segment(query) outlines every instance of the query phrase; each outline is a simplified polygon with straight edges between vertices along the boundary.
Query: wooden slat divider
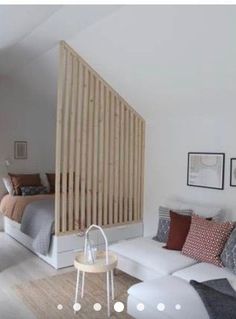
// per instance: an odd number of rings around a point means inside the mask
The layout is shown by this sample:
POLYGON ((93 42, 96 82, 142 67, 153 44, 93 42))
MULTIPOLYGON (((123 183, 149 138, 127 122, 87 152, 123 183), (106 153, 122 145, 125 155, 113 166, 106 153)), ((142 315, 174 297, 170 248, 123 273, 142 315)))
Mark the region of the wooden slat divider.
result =
POLYGON ((70 233, 86 228, 93 223, 108 227, 116 225, 122 225, 142 220, 143 204, 144 160, 144 145, 145 123, 142 117, 90 67, 79 55, 64 42, 61 42, 58 87, 57 131, 56 150, 56 183, 55 206, 55 229, 56 235, 70 233))

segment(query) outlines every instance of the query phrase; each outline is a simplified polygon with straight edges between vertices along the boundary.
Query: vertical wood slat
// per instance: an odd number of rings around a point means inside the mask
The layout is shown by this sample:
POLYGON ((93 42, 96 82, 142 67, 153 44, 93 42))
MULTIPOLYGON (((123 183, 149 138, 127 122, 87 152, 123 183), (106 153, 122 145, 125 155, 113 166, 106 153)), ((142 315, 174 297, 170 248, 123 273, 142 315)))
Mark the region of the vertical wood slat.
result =
POLYGON ((75 175, 74 177, 75 167, 75 131, 76 117, 77 95, 77 91, 78 69, 78 62, 77 60, 74 56, 72 59, 72 69, 73 73, 72 78, 71 108, 69 116, 70 116, 71 122, 70 120, 69 137, 70 135, 69 142, 69 175, 69 179, 68 202, 68 228, 71 232, 74 228, 75 217, 74 214, 74 181, 75 175))
POLYGON ((136 116, 134 119, 134 158, 133 160, 134 166, 133 170, 134 168, 133 175, 134 173, 133 182, 133 198, 134 198, 133 202, 133 206, 134 220, 138 220, 138 119, 136 116))
POLYGON ((143 202, 144 196, 144 163, 145 157, 144 159, 145 143, 145 124, 144 120, 141 124, 141 145, 142 149, 141 154, 141 172, 140 176, 141 182, 141 193, 140 200, 141 218, 143 217, 144 201, 143 202))
POLYGON ((137 210, 138 220, 142 219, 141 218, 141 202, 140 198, 141 194, 141 169, 142 161, 141 163, 142 151, 142 147, 141 142, 142 144, 141 135, 141 122, 139 118, 138 121, 138 131, 137 135, 138 141, 138 150, 137 167, 138 165, 137 171, 138 169, 137 174, 138 183, 137 188, 137 210))
POLYGON ((109 139, 110 135, 107 133, 109 132, 110 106, 109 101, 110 103, 109 94, 109 90, 105 85, 105 102, 104 119, 105 123, 104 124, 104 164, 104 172, 103 176, 104 182, 103 205, 103 225, 107 225, 109 223, 108 218, 108 195, 109 175, 109 139))
POLYGON ((128 208, 129 188, 129 144, 129 111, 127 106, 125 106, 125 144, 124 149, 125 147, 124 156, 124 222, 127 222, 129 218, 128 217, 128 208))
POLYGON ((61 231, 61 198, 60 194, 61 174, 60 176, 61 171, 62 153, 61 155, 62 141, 62 123, 63 119, 64 101, 64 87, 66 72, 66 51, 63 45, 60 45, 59 52, 59 68, 58 87, 57 98, 58 102, 57 109, 57 116, 56 139, 56 160, 55 167, 56 165, 55 188, 55 234, 58 235, 61 231))
POLYGON ((63 154, 66 154, 66 156, 63 156, 62 167, 62 229, 65 233, 68 229, 68 213, 67 209, 68 203, 68 196, 67 192, 68 184, 68 152, 69 146, 68 148, 69 140, 69 128, 70 118, 71 98, 72 76, 72 55, 70 52, 67 56, 67 60, 68 70, 66 79, 65 94, 65 106, 63 126, 63 154))
POLYGON ((95 105, 94 111, 93 126, 93 160, 92 169, 93 173, 92 184, 92 222, 93 224, 97 224, 98 220, 97 215, 97 177, 98 171, 97 173, 98 167, 98 118, 99 98, 99 82, 96 78, 94 87, 95 91, 94 103, 95 105))
POLYGON ((84 73, 85 71, 84 77, 83 92, 84 90, 83 97, 84 95, 83 103, 82 124, 82 136, 81 157, 81 193, 80 198, 81 206, 80 204, 81 220, 83 221, 85 228, 86 226, 85 212, 86 198, 86 189, 85 191, 86 183, 86 164, 87 160, 86 156, 87 152, 87 127, 88 99, 89 98, 88 93, 88 89, 89 73, 87 68, 85 67, 84 73))
POLYGON ((133 156, 134 144, 133 146, 134 140, 134 136, 133 132, 134 126, 134 116, 132 112, 130 112, 129 135, 130 142, 129 149, 129 198, 128 209, 129 213, 128 220, 131 221, 132 221, 133 213, 133 175, 134 177, 133 170, 133 156))
POLYGON ((75 163, 75 196, 74 200, 75 202, 74 206, 75 212, 75 220, 74 222, 75 226, 75 230, 79 230, 81 228, 85 227, 85 221, 81 219, 81 217, 79 213, 80 211, 80 179, 81 173, 80 175, 81 169, 80 171, 81 158, 80 154, 81 146, 81 141, 82 129, 81 131, 82 124, 82 120, 81 122, 82 116, 83 94, 84 93, 83 88, 83 82, 84 68, 83 64, 79 61, 78 62, 78 73, 77 94, 77 104, 76 125, 76 134, 75 139, 76 143, 75 148, 76 148, 75 163))
POLYGON ((88 128, 87 132, 88 136, 87 141, 87 178, 86 199, 86 224, 89 225, 91 224, 92 204, 92 168, 93 162, 92 158, 93 154, 93 127, 94 105, 94 76, 93 76, 90 71, 89 76, 89 94, 88 115, 88 128))
POLYGON ((118 222, 120 223, 124 222, 124 213, 123 215, 124 207, 124 155, 125 151, 124 146, 124 132, 125 128, 124 124, 124 106, 123 102, 120 101, 119 110, 120 108, 120 124, 119 122, 120 128, 120 140, 119 163, 119 215, 118 222))
POLYGON ((99 152, 98 165, 98 225, 102 226, 103 222, 103 189, 104 185, 103 174, 103 169, 104 149, 104 145, 105 141, 104 136, 104 105, 105 101, 104 92, 104 85, 103 85, 100 80, 99 85, 99 120, 98 118, 99 124, 99 139, 98 137, 99 143, 99 149, 98 154, 99 152))
POLYGON ((120 106, 117 97, 115 97, 114 102, 114 108, 115 112, 114 117, 115 121, 114 126, 114 200, 113 198, 114 205, 113 220, 114 224, 118 224, 118 210, 119 190, 119 141, 120 135, 119 137, 120 132, 119 127, 120 106))
POLYGON ((142 218, 143 204, 144 160, 144 136, 145 124, 142 118, 70 47, 66 43, 62 42, 60 50, 60 63, 58 87, 57 133, 56 152, 56 185, 55 208, 55 224, 56 234, 74 231, 88 226, 92 223, 109 226, 138 221, 142 218))
POLYGON ((109 92, 110 108, 110 123, 109 132, 110 139, 109 148, 109 193, 108 191, 109 199, 109 209, 108 224, 111 225, 113 224, 113 209, 114 205, 113 201, 114 195, 114 116, 115 112, 114 107, 114 101, 115 97, 112 91, 109 92))

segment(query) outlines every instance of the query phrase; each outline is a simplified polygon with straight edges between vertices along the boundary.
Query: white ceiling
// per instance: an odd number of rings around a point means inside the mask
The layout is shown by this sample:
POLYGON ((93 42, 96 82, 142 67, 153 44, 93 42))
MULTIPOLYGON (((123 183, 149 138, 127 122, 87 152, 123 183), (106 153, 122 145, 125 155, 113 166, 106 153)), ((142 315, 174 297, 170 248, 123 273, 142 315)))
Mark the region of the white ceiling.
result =
POLYGON ((61 40, 67 39, 110 14, 119 9, 121 6, 92 5, 94 6, 84 5, 69 5, 65 6, 45 5, 14 5, 10 6, 2 5, 0 7, 0 75, 4 75, 9 74, 35 59, 53 47, 61 40))

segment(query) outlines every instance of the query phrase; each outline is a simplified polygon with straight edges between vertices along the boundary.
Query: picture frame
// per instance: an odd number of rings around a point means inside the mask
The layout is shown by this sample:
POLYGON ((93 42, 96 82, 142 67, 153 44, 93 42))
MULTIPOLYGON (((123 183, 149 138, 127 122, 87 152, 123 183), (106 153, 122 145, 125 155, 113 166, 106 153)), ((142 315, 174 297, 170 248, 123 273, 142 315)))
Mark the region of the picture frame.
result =
POLYGON ((236 187, 236 158, 231 158, 230 161, 230 186, 232 187, 236 187))
POLYGON ((205 188, 221 190, 225 189, 224 188, 225 154, 226 153, 199 152, 188 152, 187 179, 187 185, 189 186, 205 188))
POLYGON ((14 159, 27 159, 28 154, 27 153, 27 142, 25 141, 15 141, 14 144, 14 159))

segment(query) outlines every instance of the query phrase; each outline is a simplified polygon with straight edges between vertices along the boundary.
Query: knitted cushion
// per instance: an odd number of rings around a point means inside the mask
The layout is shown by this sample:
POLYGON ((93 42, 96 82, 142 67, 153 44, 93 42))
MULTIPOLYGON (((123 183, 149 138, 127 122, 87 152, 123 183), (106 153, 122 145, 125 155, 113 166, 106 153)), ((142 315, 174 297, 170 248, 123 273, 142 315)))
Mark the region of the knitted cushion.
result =
POLYGON ((183 254, 195 259, 199 261, 205 262, 212 263, 218 266, 222 266, 220 255, 222 252, 226 242, 230 235, 234 227, 234 224, 230 222, 218 223, 214 221, 210 221, 196 215, 193 215, 191 224, 189 232, 182 250, 183 254))
MULTIPOLYGON (((166 243, 167 242, 170 228, 170 208, 162 206, 160 206, 159 209, 159 220, 157 234, 153 239, 157 241, 166 243)), ((182 209, 184 210, 176 209, 171 209, 174 211, 182 215, 187 215, 191 216, 192 214, 192 210, 188 209, 182 209)))
POLYGON ((224 249, 221 255, 221 258, 223 265, 231 270, 236 274, 236 229, 234 229, 225 245, 224 249))

